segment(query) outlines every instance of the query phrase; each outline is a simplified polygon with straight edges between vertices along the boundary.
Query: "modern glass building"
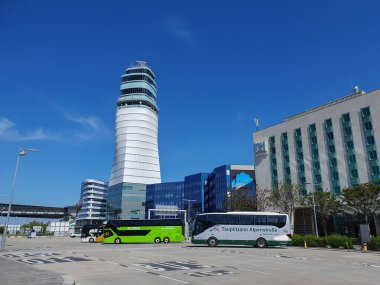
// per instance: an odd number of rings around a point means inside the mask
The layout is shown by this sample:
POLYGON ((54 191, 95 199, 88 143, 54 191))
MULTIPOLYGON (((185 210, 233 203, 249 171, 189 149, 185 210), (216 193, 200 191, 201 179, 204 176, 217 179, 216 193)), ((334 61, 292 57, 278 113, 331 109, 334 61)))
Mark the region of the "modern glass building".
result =
POLYGON ((81 207, 77 215, 76 220, 76 227, 79 228, 86 224, 100 224, 105 220, 106 216, 107 193, 108 191, 108 183, 100 180, 90 179, 86 179, 81 186, 81 190, 80 201, 81 207))
POLYGON ((143 62, 139 61, 133 66, 129 67, 121 78, 120 96, 117 101, 116 123, 115 130, 115 151, 114 158, 109 186, 108 211, 110 218, 119 219, 144 219, 145 213, 146 185, 151 184, 160 183, 161 179, 158 149, 158 111, 155 76, 150 68, 143 62))
POLYGON ((225 202, 228 191, 232 191, 236 189, 245 188, 248 192, 250 194, 254 195, 256 190, 254 166, 246 165, 224 165, 214 169, 208 176, 206 181, 205 194, 204 201, 205 199, 205 212, 222 212, 226 211, 226 207, 225 202))
POLYGON ((209 174, 207 173, 198 173, 190 176, 186 176, 184 182, 184 209, 188 211, 190 218, 195 217, 196 215, 205 211, 204 205, 204 199, 205 187, 207 179, 209 174))
MULTIPOLYGON (((184 188, 184 182, 179 182, 162 183, 147 185, 146 202, 146 218, 148 215, 148 209, 183 210, 184 188)), ((177 214, 174 212, 159 211, 161 212, 152 213, 152 217, 168 217, 174 216, 177 214)))

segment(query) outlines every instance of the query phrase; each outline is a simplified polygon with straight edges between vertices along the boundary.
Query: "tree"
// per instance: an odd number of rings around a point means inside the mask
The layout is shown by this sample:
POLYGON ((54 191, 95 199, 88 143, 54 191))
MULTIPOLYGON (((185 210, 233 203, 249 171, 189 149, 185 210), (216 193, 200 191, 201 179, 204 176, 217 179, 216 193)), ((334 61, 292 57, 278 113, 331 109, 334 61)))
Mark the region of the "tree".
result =
POLYGON ((323 227, 324 233, 326 237, 327 234, 326 226, 330 218, 335 215, 341 211, 342 207, 340 200, 338 200, 336 196, 328 192, 314 192, 316 193, 311 193, 306 196, 304 200, 307 205, 313 207, 313 194, 314 198, 316 214, 320 223, 323 227))
POLYGON ((376 211, 380 209, 380 186, 376 185, 371 182, 361 184, 348 188, 343 189, 342 194, 342 200, 345 206, 346 206, 350 209, 356 213, 363 215, 367 224, 369 223, 369 217, 375 214, 376 211))
POLYGON ((269 198, 271 190, 267 189, 262 189, 264 188, 257 187, 256 189, 255 202, 257 211, 264 211, 270 207, 270 202, 269 198))
POLYGON ((273 188, 268 197, 269 202, 269 206, 278 211, 279 212, 288 214, 290 221, 291 228, 293 225, 293 218, 294 212, 296 207, 300 205, 301 201, 301 194, 300 196, 301 189, 299 185, 285 182, 280 182, 277 187, 273 188))
POLYGON ((224 200, 223 206, 226 211, 255 211, 256 209, 256 202, 255 197, 253 194, 249 193, 249 189, 243 187, 241 188, 232 188, 228 189, 225 195, 224 200))

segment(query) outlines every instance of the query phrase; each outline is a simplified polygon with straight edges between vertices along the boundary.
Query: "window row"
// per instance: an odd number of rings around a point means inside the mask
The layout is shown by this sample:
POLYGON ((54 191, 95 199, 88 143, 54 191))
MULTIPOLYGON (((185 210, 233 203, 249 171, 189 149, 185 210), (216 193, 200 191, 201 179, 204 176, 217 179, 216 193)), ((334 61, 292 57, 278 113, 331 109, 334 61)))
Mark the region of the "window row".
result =
POLYGON ((128 69, 126 72, 126 74, 139 73, 145 73, 149 75, 154 79, 155 79, 155 77, 152 72, 148 69, 142 68, 138 68, 136 69, 128 69))
POLYGON ((140 93, 145 94, 154 99, 156 99, 154 94, 149 90, 145 88, 129 88, 125 89, 122 89, 121 91, 121 95, 136 94, 140 93))
POLYGON ((152 85, 156 87, 156 83, 148 76, 144 75, 127 75, 122 77, 122 82, 138 81, 146 81, 150 83, 152 85))

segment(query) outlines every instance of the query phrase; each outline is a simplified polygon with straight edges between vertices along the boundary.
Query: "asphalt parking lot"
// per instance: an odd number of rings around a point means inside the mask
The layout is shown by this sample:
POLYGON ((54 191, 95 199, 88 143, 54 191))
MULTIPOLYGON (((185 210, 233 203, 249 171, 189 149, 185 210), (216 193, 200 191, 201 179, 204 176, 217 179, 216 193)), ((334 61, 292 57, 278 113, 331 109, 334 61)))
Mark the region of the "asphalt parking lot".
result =
MULTIPOLYGON (((5 252, 0 253, 0 261, 12 262, 13 267, 20 266, 34 271, 35 275, 39 272, 49 272, 63 276, 70 276, 71 280, 75 280, 75 284, 158 284, 240 284, 374 284, 378 285, 380 274, 380 254, 376 252, 365 253, 358 251, 295 248, 291 247, 258 249, 251 247, 221 247, 211 248, 204 246, 194 246, 188 243, 157 244, 134 244, 110 245, 81 243, 79 238, 70 238, 44 238, 28 239, 22 238, 8 239, 5 252)), ((5 277, 7 273, 0 267, 0 275, 5 277)), ((12 282, 12 278, 8 276, 9 284, 17 284, 12 282)))

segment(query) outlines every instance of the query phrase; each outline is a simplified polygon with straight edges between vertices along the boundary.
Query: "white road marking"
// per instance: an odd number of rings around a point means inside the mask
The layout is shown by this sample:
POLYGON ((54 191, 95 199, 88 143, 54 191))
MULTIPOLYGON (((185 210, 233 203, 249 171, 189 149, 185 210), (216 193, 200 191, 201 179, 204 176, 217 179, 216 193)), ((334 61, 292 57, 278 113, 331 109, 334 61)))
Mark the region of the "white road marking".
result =
POLYGON ((145 261, 149 262, 150 260, 140 258, 134 257, 127 257, 129 258, 138 260, 145 261))
POLYGON ((111 264, 120 265, 120 264, 115 262, 104 260, 104 262, 111 263, 111 264))
POLYGON ((243 271, 245 271, 254 272, 262 274, 271 275, 273 274, 269 272, 267 272, 260 271, 247 269, 240 268, 236 268, 243 271))
POLYGON ((188 282, 181 280, 173 278, 163 275, 158 275, 161 277, 172 280, 182 283, 188 284, 188 282))

